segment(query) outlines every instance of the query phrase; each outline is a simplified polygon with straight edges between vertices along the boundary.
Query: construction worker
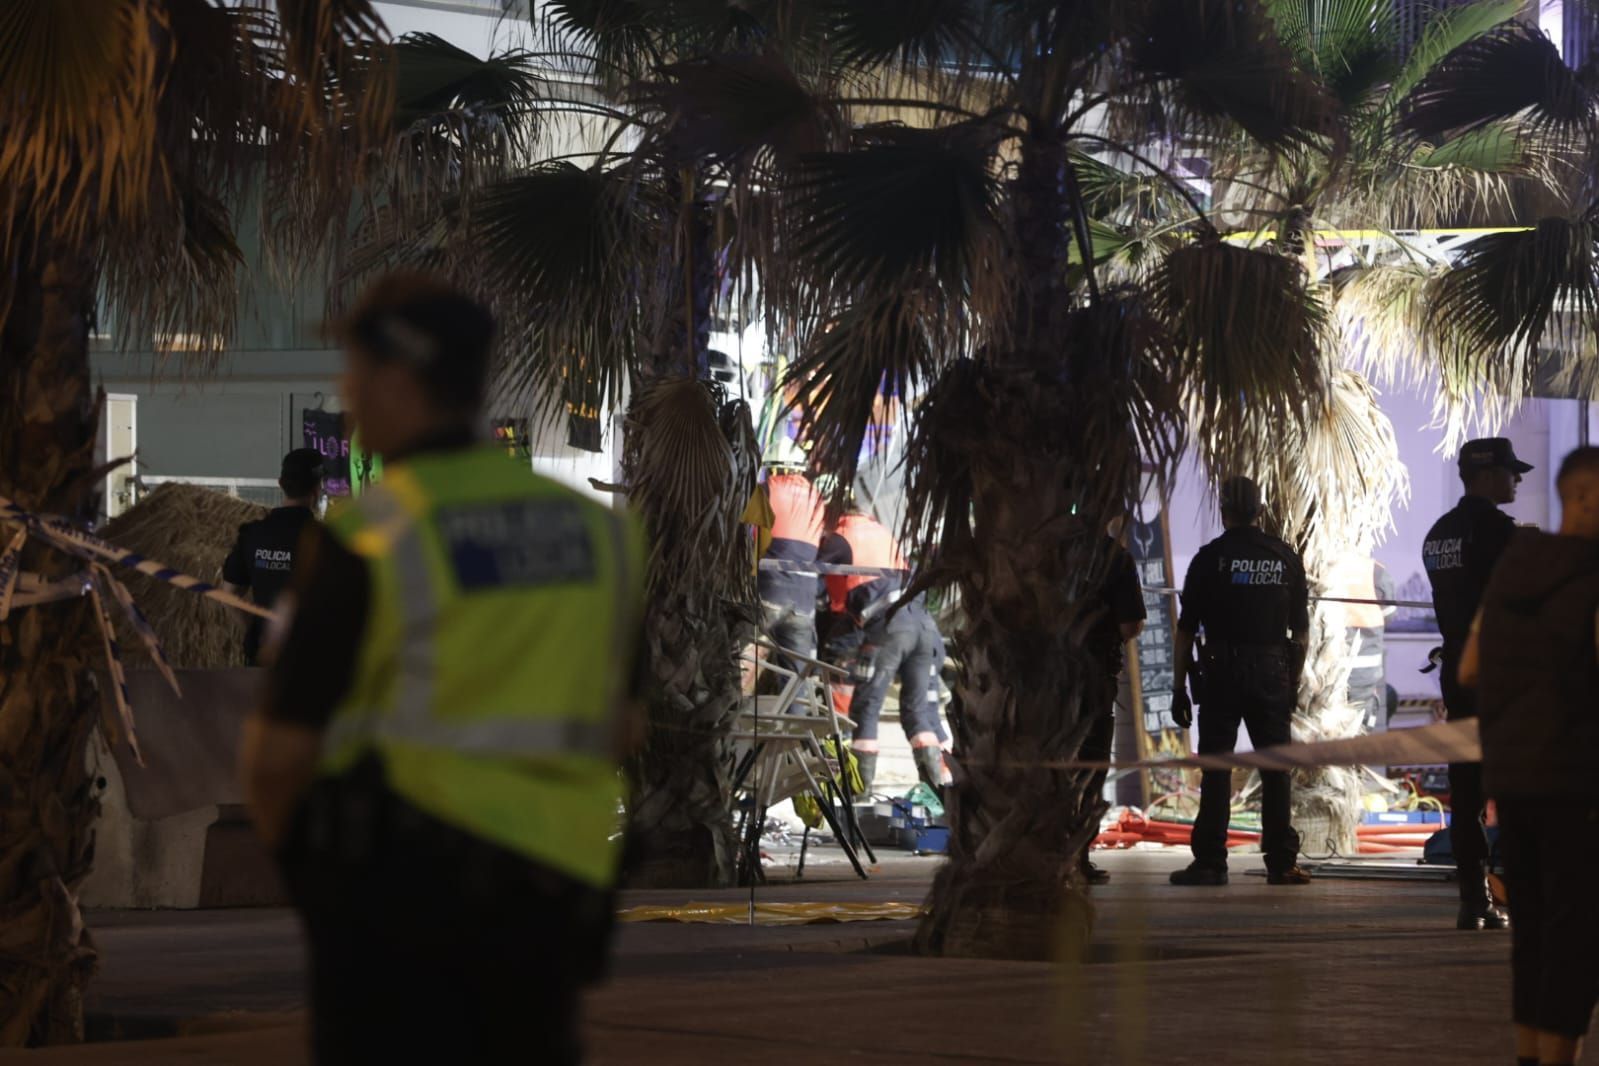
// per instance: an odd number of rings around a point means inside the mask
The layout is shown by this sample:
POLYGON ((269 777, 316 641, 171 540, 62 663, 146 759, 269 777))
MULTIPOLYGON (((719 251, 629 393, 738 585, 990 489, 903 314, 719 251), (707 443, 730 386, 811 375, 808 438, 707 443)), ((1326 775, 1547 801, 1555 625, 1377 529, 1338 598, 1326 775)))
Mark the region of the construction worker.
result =
POLYGON ((373 286, 344 325, 346 402, 367 444, 385 460, 384 480, 332 514, 295 577, 296 606, 261 710, 247 722, 242 759, 247 799, 260 833, 278 858, 309 937, 313 1041, 319 1062, 482 1062, 524 1057, 536 1046, 540 1062, 577 1063, 580 987, 598 977, 605 956, 618 856, 619 763, 629 718, 640 618, 642 547, 635 525, 600 504, 539 476, 476 434, 490 363, 494 321, 484 308, 447 286, 417 275, 396 275, 373 286))
MULTIPOLYGON (((814 565, 824 529, 824 505, 821 497, 805 474, 793 469, 776 468, 767 478, 766 491, 772 514, 771 541, 762 558, 809 568, 814 565)), ((814 658, 817 651, 816 611, 817 597, 817 573, 813 570, 786 571, 763 567, 758 573, 758 590, 761 602, 761 629, 777 646, 814 658)), ((794 660, 784 660, 782 664, 793 670, 798 665, 794 660)))
MULTIPOLYGON (((1186 683, 1197 634, 1203 629, 1203 698, 1199 718, 1199 754, 1222 754, 1234 752, 1240 723, 1245 726, 1256 749, 1288 743, 1309 631, 1308 587, 1301 557, 1291 546, 1257 527, 1262 507, 1260 487, 1249 478, 1234 477, 1220 485, 1219 500, 1225 533, 1196 552, 1185 578, 1174 651, 1173 719, 1185 730, 1193 723, 1193 705, 1186 683)), ((1231 796, 1231 773, 1226 769, 1202 772, 1200 809, 1192 833, 1193 864, 1170 875, 1172 884, 1192 886, 1227 884, 1227 841, 1231 796)), ((1297 864, 1299 837, 1291 823, 1291 779, 1287 771, 1260 772, 1263 798, 1261 843, 1270 885, 1304 885, 1311 879, 1297 864)))
MULTIPOLYGON (((296 557, 307 526, 315 521, 323 490, 323 456, 313 448, 297 448, 283 457, 278 484, 285 500, 263 518, 240 526, 234 546, 222 565, 223 586, 238 596, 248 593, 255 604, 272 609, 289 585, 296 557)), ((246 630, 243 649, 247 664, 255 665, 260 657, 265 620, 252 616, 246 630)))
MULTIPOLYGON (((880 748, 878 733, 880 715, 891 684, 900 681, 900 723, 910 744, 920 778, 936 790, 943 784, 943 744, 947 738, 936 713, 929 714, 928 690, 942 642, 930 615, 920 598, 897 610, 892 609, 905 584, 900 573, 886 574, 828 574, 825 581, 831 614, 851 620, 860 641, 859 653, 869 665, 870 675, 852 694, 849 712, 855 724, 852 748, 858 761, 866 795, 871 795, 880 748)), ((908 568, 892 533, 872 516, 853 509, 840 518, 833 531, 824 538, 817 557, 820 563, 905 572, 908 568)))
MULTIPOLYGON (((1534 468, 1516 457, 1510 440, 1501 437, 1468 441, 1462 448, 1457 463, 1465 492, 1458 504, 1432 526, 1423 545, 1423 561, 1431 586, 1436 619, 1442 640, 1440 682, 1447 717, 1450 721, 1476 717, 1474 694, 1457 682, 1459 660, 1491 573, 1515 532, 1515 521, 1499 508, 1514 501, 1521 477, 1534 468)), ((1503 930, 1509 923, 1504 912, 1493 906, 1486 881, 1490 850, 1483 821, 1485 806, 1481 763, 1449 765, 1451 821, 1450 841, 1455 860, 1460 904, 1456 927, 1462 930, 1503 930)))
POLYGON ((1593 884, 1599 879, 1599 805, 1593 790, 1594 766, 1599 763, 1599 716, 1593 703, 1599 675, 1595 620, 1599 613, 1599 448, 1580 447, 1565 458, 1556 481, 1562 509, 1559 534, 1519 530, 1505 549, 1484 590, 1476 623, 1460 653, 1458 683, 1476 687, 1485 792, 1495 801, 1513 924, 1511 931, 1512 1003, 1519 1064, 1575 1063, 1599 997, 1599 912, 1592 903, 1593 884))

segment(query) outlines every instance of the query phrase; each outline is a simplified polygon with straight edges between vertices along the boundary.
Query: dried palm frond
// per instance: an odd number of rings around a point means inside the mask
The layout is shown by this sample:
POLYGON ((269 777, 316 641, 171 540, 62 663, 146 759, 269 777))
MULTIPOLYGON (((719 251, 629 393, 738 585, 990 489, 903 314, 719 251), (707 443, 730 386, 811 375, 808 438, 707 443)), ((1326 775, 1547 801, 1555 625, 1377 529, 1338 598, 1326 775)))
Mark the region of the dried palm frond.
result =
MULTIPOLYGON (((175 482, 164 484, 104 526, 99 535, 115 544, 205 580, 216 580, 235 541, 240 525, 265 517, 267 508, 201 487, 175 482)), ((135 572, 117 571, 162 642, 166 657, 175 668, 216 669, 246 665, 243 654, 245 618, 237 611, 135 572)), ((142 641, 118 615, 118 643, 130 668, 154 668, 142 641)))
POLYGON ((685 379, 664 381, 644 387, 635 397, 628 412, 627 459, 629 500, 652 522, 653 557, 650 570, 652 580, 679 583, 727 572, 727 553, 734 548, 724 530, 737 527, 736 517, 748 501, 735 483, 738 467, 732 445, 722 430, 718 407, 706 384, 685 379))

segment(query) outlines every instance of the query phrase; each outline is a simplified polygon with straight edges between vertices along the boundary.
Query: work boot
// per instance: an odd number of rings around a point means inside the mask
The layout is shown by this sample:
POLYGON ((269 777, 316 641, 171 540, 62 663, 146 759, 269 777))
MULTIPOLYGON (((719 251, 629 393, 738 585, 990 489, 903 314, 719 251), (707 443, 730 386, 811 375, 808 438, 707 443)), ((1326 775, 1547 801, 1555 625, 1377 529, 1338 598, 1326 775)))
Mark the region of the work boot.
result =
POLYGON ((1112 877, 1109 872, 1099 867, 1090 860, 1085 855, 1081 863, 1080 869, 1085 881, 1090 885, 1100 885, 1107 884, 1112 877))
POLYGON ((1507 913, 1495 906, 1486 877, 1472 877, 1471 882, 1464 882, 1461 903, 1457 918, 1457 929, 1464 931, 1501 931, 1509 928, 1509 919, 1507 913))
POLYGON ((855 751, 855 755, 862 784, 861 794, 856 798, 861 801, 871 802, 872 793, 878 756, 878 752, 865 752, 855 751))
POLYGON ((1218 867, 1196 862, 1185 868, 1175 871, 1170 875, 1170 884, 1182 886, 1223 886, 1228 884, 1228 872, 1224 866, 1218 867))
POLYGON ((1458 913, 1457 922, 1457 929, 1464 931, 1500 931, 1508 929, 1510 925, 1509 916, 1503 911, 1489 903, 1478 904, 1463 902, 1458 913))
POLYGON ((1273 871, 1268 871, 1267 880, 1268 885, 1306 885, 1312 882, 1312 876, 1296 864, 1281 870, 1273 871))
POLYGON ((942 783, 943 767, 942 752, 940 748, 923 746, 912 750, 919 778, 936 793, 942 796, 942 783))

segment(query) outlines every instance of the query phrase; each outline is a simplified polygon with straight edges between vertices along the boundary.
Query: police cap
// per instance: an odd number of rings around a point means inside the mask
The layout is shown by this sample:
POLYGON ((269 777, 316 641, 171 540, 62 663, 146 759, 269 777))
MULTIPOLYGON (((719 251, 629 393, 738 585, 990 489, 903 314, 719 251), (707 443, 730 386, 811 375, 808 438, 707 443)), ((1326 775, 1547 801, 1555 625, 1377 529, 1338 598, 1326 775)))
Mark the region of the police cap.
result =
POLYGON ((1463 444, 1458 460, 1460 472, 1464 475, 1481 470, 1503 467, 1517 474, 1525 474, 1534 470, 1533 466, 1521 460, 1515 455, 1511 440, 1501 437, 1474 439, 1463 444))
POLYGON ((299 448, 288 453, 283 458, 280 477, 284 480, 299 483, 310 481, 321 481, 324 473, 324 460, 320 452, 312 448, 299 448))

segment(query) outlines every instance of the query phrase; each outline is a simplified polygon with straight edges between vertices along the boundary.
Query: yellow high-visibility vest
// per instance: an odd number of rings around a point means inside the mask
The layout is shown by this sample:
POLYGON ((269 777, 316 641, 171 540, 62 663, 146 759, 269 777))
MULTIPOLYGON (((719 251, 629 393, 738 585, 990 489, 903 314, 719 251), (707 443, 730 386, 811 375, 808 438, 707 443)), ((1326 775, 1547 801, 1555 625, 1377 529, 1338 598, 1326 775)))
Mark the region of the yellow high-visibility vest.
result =
POLYGON ((612 884, 619 856, 615 837, 621 792, 618 764, 642 598, 643 538, 637 524, 491 448, 425 455, 386 467, 384 480, 329 516, 331 533, 367 563, 371 577, 367 620, 350 692, 334 713, 324 739, 319 772, 337 776, 370 751, 381 757, 389 787, 412 805, 448 824, 598 887, 612 884))

